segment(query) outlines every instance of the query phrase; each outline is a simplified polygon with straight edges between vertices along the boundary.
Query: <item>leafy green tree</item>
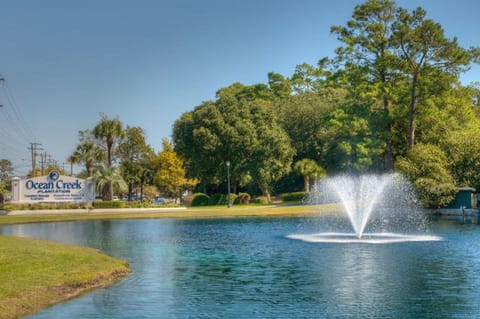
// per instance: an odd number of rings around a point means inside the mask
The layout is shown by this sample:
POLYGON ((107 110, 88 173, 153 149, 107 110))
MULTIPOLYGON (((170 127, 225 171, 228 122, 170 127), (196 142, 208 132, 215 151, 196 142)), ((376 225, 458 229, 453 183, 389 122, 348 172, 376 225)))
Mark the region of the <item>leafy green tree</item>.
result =
POLYGON ((389 0, 370 0, 356 6, 353 13, 352 20, 348 21, 347 26, 333 26, 331 30, 344 45, 336 50, 337 56, 337 62, 342 64, 348 77, 351 98, 357 103, 368 103, 374 108, 380 105, 383 110, 381 134, 385 142, 385 169, 390 171, 393 167, 392 116, 393 89, 398 81, 398 60, 394 53, 394 48, 391 40, 393 31, 392 26, 395 21, 397 9, 394 2, 389 0))
POLYGON ((153 154, 153 150, 150 145, 146 141, 146 135, 144 129, 140 127, 133 127, 127 126, 119 141, 117 149, 117 154, 120 158, 122 162, 140 162, 149 157, 153 154))
POLYGON ((407 157, 402 157, 397 160, 396 164, 396 168, 411 180, 420 199, 422 204, 427 207, 441 207, 445 206, 453 201, 457 188, 455 185, 454 180, 449 170, 449 163, 446 154, 438 147, 434 145, 418 144, 415 148, 408 153, 407 157))
POLYGON ((119 142, 117 149, 117 154, 121 160, 120 168, 124 179, 128 185, 128 199, 131 200, 131 196, 134 185, 141 183, 143 186, 143 181, 144 171, 150 166, 150 162, 154 155, 154 152, 150 145, 146 142, 146 138, 144 130, 139 127, 133 127, 127 126, 125 133, 119 142))
MULTIPOLYGON (((472 97, 473 105, 477 107, 480 106, 480 82, 476 81, 476 82, 471 83, 468 88, 468 89, 472 95, 472 97)), ((480 108, 477 108, 477 116, 480 116, 480 108)))
POLYGON ((123 178, 126 183, 127 183, 128 201, 132 201, 132 195, 134 188, 134 184, 139 184, 142 180, 142 176, 144 171, 144 167, 140 163, 127 161, 125 161, 120 164, 120 171, 123 178))
POLYGON ((369 171, 375 171, 382 167, 382 155, 385 148, 383 139, 376 133, 379 129, 376 125, 376 116, 372 111, 368 104, 361 105, 343 104, 336 109, 331 114, 327 124, 330 131, 336 132, 331 143, 330 143, 326 153, 326 164, 329 171, 344 171, 358 173, 369 171))
POLYGON ((268 81, 269 87, 270 89, 277 98, 285 98, 291 95, 292 92, 291 87, 291 82, 283 76, 281 74, 273 72, 269 72, 271 73, 268 73, 268 81))
POLYGON ((310 178, 314 178, 315 183, 317 179, 322 177, 326 175, 326 170, 320 166, 312 159, 305 158, 295 163, 294 168, 296 172, 304 177, 304 186, 305 192, 310 192, 310 178))
POLYGON ((101 114, 101 119, 99 123, 94 127, 93 132, 94 136, 104 142, 106 146, 107 154, 107 165, 112 167, 112 162, 113 148, 116 141, 124 136, 125 132, 124 131, 122 122, 117 118, 112 119, 108 118, 105 114, 101 114))
POLYGON ((188 177, 198 179, 204 188, 209 184, 218 184, 218 167, 220 161, 224 161, 216 150, 221 146, 219 136, 222 132, 212 131, 217 127, 221 126, 221 116, 213 102, 204 102, 193 111, 185 113, 175 122, 173 132, 173 137, 176 153, 184 159, 188 177))
POLYGON ((114 191, 123 192, 127 191, 128 187, 126 183, 121 175, 120 170, 116 167, 103 165, 98 167, 95 173, 96 184, 97 192, 101 193, 104 200, 110 201, 112 200, 114 191))
POLYGON ((327 79, 330 75, 326 68, 326 67, 330 61, 326 58, 319 61, 319 66, 317 67, 311 65, 307 63, 304 63, 296 66, 294 73, 290 79, 290 81, 292 88, 292 92, 296 95, 308 92, 315 92, 322 88, 324 88, 328 86, 332 87, 332 85, 327 85, 327 79))
MULTIPOLYGON (((416 136, 424 144, 423 137, 429 134, 423 116, 427 116, 444 105, 434 98, 443 95, 454 86, 459 88, 458 75, 467 69, 472 62, 478 61, 478 48, 466 50, 458 45, 456 38, 447 39, 440 24, 426 18, 426 12, 419 7, 410 13, 399 7, 392 0, 369 0, 356 6, 351 19, 345 26, 333 26, 331 30, 343 44, 336 51, 336 58, 329 64, 337 67, 326 82, 331 84, 333 80, 349 91, 349 103, 353 106, 357 105, 368 106, 371 114, 366 118, 370 124, 374 123, 375 127, 371 127, 371 136, 383 140, 383 149, 384 168, 390 171, 396 156, 405 155, 406 151, 414 147, 416 136)), ((343 143, 342 150, 348 154, 351 148, 343 143)), ((354 118, 357 112, 352 109, 354 118)))
POLYGON ((1 192, 10 190, 11 186, 10 179, 13 175, 14 169, 11 161, 6 159, 1 159, 0 162, 0 194, 1 192))
POLYGON ((92 177, 94 168, 97 164, 102 162, 105 158, 105 154, 103 149, 97 144, 93 137, 88 130, 79 132, 80 142, 77 146, 75 150, 69 158, 70 162, 77 164, 82 163, 85 165, 85 169, 87 173, 87 177, 92 177))
POLYGON ((425 99, 440 89, 446 88, 457 79, 459 74, 467 69, 473 59, 472 52, 464 49, 458 45, 456 37, 450 40, 445 37, 443 29, 440 24, 425 18, 426 12, 421 8, 417 8, 410 13, 399 7, 397 14, 397 18, 392 27, 393 31, 392 41, 397 51, 401 64, 400 71, 404 73, 405 86, 408 90, 408 110, 409 126, 408 145, 409 149, 413 149, 415 142, 416 123, 419 106, 425 106, 425 99))
POLYGON ((251 107, 252 122, 255 129, 252 139, 254 149, 249 146, 239 152, 245 156, 239 168, 245 169, 248 174, 258 185, 263 194, 270 203, 271 199, 271 190, 272 184, 290 171, 290 167, 294 153, 288 136, 278 124, 275 117, 269 108, 259 105, 251 107))
POLYGON ((480 130, 478 128, 468 130, 464 129, 451 132, 442 140, 442 146, 451 163, 451 173, 456 183, 460 187, 473 187, 478 190, 480 190, 480 153, 477 151, 480 144, 480 130))
POLYGON ((176 150, 180 156, 186 160, 190 177, 195 177, 203 181, 213 182, 218 184, 226 178, 226 166, 221 164, 231 161, 232 180, 233 184, 245 185, 251 181, 255 181, 265 196, 270 197, 272 182, 277 180, 289 171, 293 153, 288 136, 280 126, 272 105, 275 96, 267 86, 263 85, 244 86, 236 83, 228 87, 218 90, 216 102, 205 102, 193 111, 185 114, 175 123, 173 136, 176 150))
POLYGON ((295 151, 294 161, 298 161, 304 158, 310 158, 319 161, 322 165, 326 164, 325 160, 329 145, 333 142, 336 135, 335 131, 330 129, 328 125, 328 120, 331 114, 339 104, 343 102, 345 97, 345 90, 330 88, 328 89, 321 89, 316 92, 307 92, 296 94, 292 96, 275 101, 274 107, 277 111, 279 116, 279 123, 289 136, 291 140, 291 144, 295 151))

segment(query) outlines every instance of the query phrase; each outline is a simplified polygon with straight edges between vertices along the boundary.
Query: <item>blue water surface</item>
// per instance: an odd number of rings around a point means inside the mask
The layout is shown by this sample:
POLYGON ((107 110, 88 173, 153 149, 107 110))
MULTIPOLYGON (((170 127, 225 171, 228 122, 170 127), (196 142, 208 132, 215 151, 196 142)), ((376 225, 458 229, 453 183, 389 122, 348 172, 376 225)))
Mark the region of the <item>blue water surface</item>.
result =
POLYGON ((400 243, 383 245, 311 243, 285 238, 289 234, 318 232, 326 221, 321 218, 238 218, 232 219, 175 219, 69 222, 8 226, 0 227, 0 234, 47 239, 97 248, 110 255, 127 260, 132 268, 132 274, 119 283, 41 311, 30 318, 308 318, 480 318, 480 228, 477 224, 443 220, 433 221, 430 233, 444 237, 442 241, 400 243))

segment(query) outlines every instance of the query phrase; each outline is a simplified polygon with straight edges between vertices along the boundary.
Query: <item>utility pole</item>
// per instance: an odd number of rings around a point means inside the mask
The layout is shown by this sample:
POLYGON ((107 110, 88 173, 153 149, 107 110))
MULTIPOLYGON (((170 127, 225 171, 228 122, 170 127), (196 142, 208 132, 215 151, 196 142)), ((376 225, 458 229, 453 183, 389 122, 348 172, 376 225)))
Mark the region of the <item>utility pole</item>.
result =
MULTIPOLYGON (((66 161, 68 165, 69 163, 70 165, 70 176, 73 176, 73 162, 74 164, 73 157, 71 156, 69 157, 68 157, 66 161)), ((65 167, 64 170, 65 172, 65 167)))
POLYGON ((36 162, 37 150, 44 150, 40 148, 37 147, 41 145, 40 143, 32 142, 30 144, 30 148, 27 149, 31 151, 32 169, 32 177, 35 177, 36 169, 36 162))
MULTIPOLYGON (((4 85, 5 81, 5 78, 2 76, 0 76, 0 84, 4 85)), ((0 107, 3 107, 3 104, 0 104, 0 107)))
POLYGON ((42 176, 44 175, 45 171, 45 166, 46 152, 42 152, 41 154, 40 152, 40 158, 41 172, 42 176))

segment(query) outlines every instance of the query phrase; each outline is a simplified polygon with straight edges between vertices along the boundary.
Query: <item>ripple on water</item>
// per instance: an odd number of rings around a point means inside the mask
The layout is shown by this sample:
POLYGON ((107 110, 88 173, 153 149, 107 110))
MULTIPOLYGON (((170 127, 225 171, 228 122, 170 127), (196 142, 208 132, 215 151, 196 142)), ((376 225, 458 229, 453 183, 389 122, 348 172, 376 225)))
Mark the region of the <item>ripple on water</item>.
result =
POLYGON ((305 234, 292 234, 285 237, 312 243, 342 243, 381 244, 386 244, 408 242, 440 241, 444 239, 438 236, 426 235, 414 235, 391 233, 365 233, 360 238, 355 235, 357 234, 347 233, 325 232, 327 233, 305 234))

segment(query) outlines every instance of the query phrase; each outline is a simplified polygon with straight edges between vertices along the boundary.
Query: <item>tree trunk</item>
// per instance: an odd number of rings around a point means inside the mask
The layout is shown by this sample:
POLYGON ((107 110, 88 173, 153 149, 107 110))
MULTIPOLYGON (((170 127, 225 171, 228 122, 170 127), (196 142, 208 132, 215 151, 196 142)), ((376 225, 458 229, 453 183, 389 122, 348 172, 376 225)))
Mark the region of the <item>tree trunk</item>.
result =
POLYGON ((387 81, 387 76, 385 71, 382 71, 380 76, 382 84, 383 109, 387 120, 387 123, 385 129, 385 140, 386 146, 385 161, 384 166, 385 164, 385 171, 389 171, 393 170, 393 149, 391 135, 392 137, 392 127, 390 119, 390 110, 388 96, 385 88, 387 81))
POLYGON ((269 190, 267 186, 261 183, 258 183, 259 187, 262 192, 263 196, 265 196, 267 199, 268 203, 271 203, 271 195, 269 190))
POLYGON ((113 197, 113 186, 111 182, 108 182, 105 186, 103 190, 103 200, 108 201, 112 201, 113 197))
POLYGON ((309 192, 310 190, 310 178, 307 174, 305 177, 304 175, 304 184, 305 192, 309 192))
POLYGON ((128 185, 128 202, 131 202, 131 195, 133 187, 132 183, 130 182, 128 185))
POLYGON ((111 167, 112 163, 112 152, 113 144, 107 143, 107 161, 108 167, 111 167))
POLYGON ((416 91, 416 87, 418 80, 418 76, 419 75, 415 74, 413 75, 411 91, 410 110, 410 117, 409 138, 409 142, 408 147, 411 151, 414 147, 415 139, 415 130, 416 108, 417 100, 416 91))
POLYGON ((93 175, 93 166, 91 165, 87 165, 86 168, 88 177, 92 177, 93 175))
POLYGON ((387 97, 384 96, 383 102, 384 106, 384 111, 386 115, 387 119, 387 124, 385 129, 386 139, 385 137, 386 147, 387 147, 385 157, 386 155, 385 162, 385 171, 389 171, 393 170, 393 149, 391 136, 392 126, 390 120, 390 116, 389 103, 387 97))

